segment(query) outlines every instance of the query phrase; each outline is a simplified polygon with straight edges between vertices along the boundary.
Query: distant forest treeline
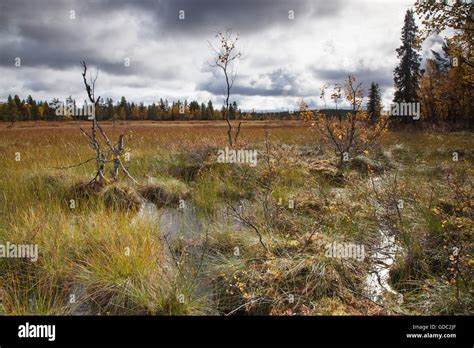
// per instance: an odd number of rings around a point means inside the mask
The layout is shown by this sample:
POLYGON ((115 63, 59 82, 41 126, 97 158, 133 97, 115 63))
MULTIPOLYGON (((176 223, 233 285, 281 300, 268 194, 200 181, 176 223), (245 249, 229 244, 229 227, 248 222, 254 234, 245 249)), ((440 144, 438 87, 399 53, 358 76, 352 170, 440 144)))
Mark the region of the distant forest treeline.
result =
MULTIPOLYGON (((195 120, 220 120, 225 118, 225 110, 223 106, 216 109, 211 100, 206 103, 179 101, 169 103, 166 99, 160 99, 158 103, 149 104, 129 102, 123 96, 119 102, 115 102, 110 98, 104 99, 95 110, 95 114, 98 120, 150 120, 154 121, 195 120)), ((26 99, 22 99, 17 95, 9 96, 7 102, 0 102, 0 120, 6 122, 27 121, 58 121, 82 118, 86 120, 86 116, 64 115, 56 115, 56 108, 59 102, 63 102, 67 111, 67 105, 73 105, 77 108, 82 108, 82 104, 76 106, 76 101, 70 97, 63 101, 55 98, 51 102, 34 100, 30 94, 26 99)), ((298 119, 298 111, 244 111, 240 110, 236 102, 229 105, 230 119, 258 120, 265 119, 298 119)), ((329 110, 320 110, 329 115, 343 115, 347 110, 329 110)))

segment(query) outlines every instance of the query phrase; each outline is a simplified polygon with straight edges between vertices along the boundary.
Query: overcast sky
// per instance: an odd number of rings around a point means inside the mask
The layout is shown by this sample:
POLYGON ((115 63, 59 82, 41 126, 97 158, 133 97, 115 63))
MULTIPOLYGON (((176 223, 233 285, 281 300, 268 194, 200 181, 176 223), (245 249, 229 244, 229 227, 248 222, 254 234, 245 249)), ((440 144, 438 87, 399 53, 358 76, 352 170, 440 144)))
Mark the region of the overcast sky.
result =
MULTIPOLYGON (((401 29, 406 10, 412 6, 413 1, 397 0, 155 0, 131 1, 115 0, 0 0, 0 99, 5 100, 9 94, 17 94, 24 99, 29 93, 36 99, 65 98, 70 95, 81 101, 86 97, 82 82, 80 61, 85 59, 90 67, 99 67, 97 94, 117 100, 123 95, 130 101, 151 103, 163 98, 170 100, 184 99, 211 100, 218 105, 223 104, 224 80, 220 71, 210 68, 211 54, 207 41, 213 39, 217 31, 228 28, 241 35, 238 44, 242 55, 234 88, 234 98, 242 109, 267 109, 296 108, 301 97, 306 98, 312 107, 325 107, 319 96, 320 86, 325 83, 343 82, 348 73, 355 74, 367 90, 371 81, 377 82, 382 89, 384 103, 389 104, 393 96, 393 70, 397 63, 395 49, 400 46, 401 29), (14 66, 16 57, 21 58, 21 67, 14 66), (180 10, 184 11, 185 19, 179 19, 180 10), (295 19, 290 19, 289 11, 293 11, 295 19), (128 57, 131 66, 124 66, 128 57), (71 20, 71 10, 75 17, 71 20)), ((440 45, 439 40, 431 40, 425 49, 440 45)))

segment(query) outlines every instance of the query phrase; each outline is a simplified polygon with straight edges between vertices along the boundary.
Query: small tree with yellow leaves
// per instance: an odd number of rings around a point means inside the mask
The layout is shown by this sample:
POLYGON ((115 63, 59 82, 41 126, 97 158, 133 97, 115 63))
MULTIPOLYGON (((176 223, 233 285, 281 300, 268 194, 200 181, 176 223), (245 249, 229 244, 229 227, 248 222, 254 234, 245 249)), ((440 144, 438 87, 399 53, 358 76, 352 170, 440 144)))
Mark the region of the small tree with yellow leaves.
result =
MULTIPOLYGON (((332 143, 339 160, 339 167, 343 167, 344 163, 348 161, 351 156, 355 156, 362 153, 368 154, 369 150, 375 143, 380 134, 387 129, 387 117, 382 117, 374 124, 370 124, 367 113, 362 107, 364 96, 361 82, 357 84, 354 76, 349 75, 346 80, 343 89, 340 85, 335 84, 330 95, 337 109, 339 101, 344 96, 351 106, 345 117, 331 117, 327 113, 315 112, 309 111, 306 103, 303 99, 300 104, 300 115, 304 122, 309 123, 310 127, 332 143)), ((325 99, 328 86, 324 85, 321 89, 321 99, 325 99)))
POLYGON ((217 41, 217 45, 214 45, 210 42, 208 42, 212 52, 214 61, 211 65, 211 67, 221 69, 224 75, 226 86, 224 102, 224 117, 228 126, 228 130, 227 132, 229 145, 232 147, 236 144, 240 133, 241 122, 239 122, 234 135, 233 132, 233 127, 230 121, 230 102, 231 90, 234 84, 237 72, 236 71, 236 64, 242 55, 236 48, 237 42, 239 39, 239 35, 233 36, 231 29, 228 29, 224 32, 220 32, 215 35, 217 41))

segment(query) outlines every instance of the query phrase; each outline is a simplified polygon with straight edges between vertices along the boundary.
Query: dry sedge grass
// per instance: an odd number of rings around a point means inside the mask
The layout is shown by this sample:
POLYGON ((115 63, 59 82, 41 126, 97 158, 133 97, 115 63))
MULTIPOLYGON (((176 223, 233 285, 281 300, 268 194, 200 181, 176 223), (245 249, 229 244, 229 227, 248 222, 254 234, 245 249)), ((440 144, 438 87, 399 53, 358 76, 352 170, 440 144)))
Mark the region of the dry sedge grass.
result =
POLYGON ((84 188, 95 172, 93 162, 68 169, 54 169, 85 161, 94 156, 75 123, 23 123, 10 127, 0 123, 0 225, 0 243, 39 244, 39 257, 36 263, 23 259, 0 258, 0 287, 3 311, 8 314, 271 314, 275 315, 310 314, 442 314, 469 313, 473 308, 472 283, 472 186, 473 139, 470 133, 436 134, 412 133, 386 133, 379 148, 368 156, 385 165, 384 184, 376 195, 370 184, 371 172, 348 168, 342 176, 332 167, 333 151, 298 122, 243 122, 241 147, 259 150, 258 167, 215 164, 215 150, 226 146, 224 122, 202 122, 187 123, 171 122, 103 123, 110 138, 115 139, 124 131, 131 156, 128 169, 140 184, 136 186, 125 178, 106 187, 84 188), (382 304, 375 304, 364 295, 364 280, 371 265, 370 257, 361 261, 325 257, 325 246, 335 240, 363 244, 368 255, 378 243, 378 223, 375 217, 374 200, 389 206, 396 197, 404 201, 401 217, 393 211, 385 217, 402 249, 392 270, 393 287, 405 296, 403 305, 389 299, 382 304), (206 232, 189 239, 172 240, 168 248, 156 222, 134 218, 142 196, 164 207, 176 207, 181 197, 193 203, 207 221, 206 232), (223 207, 241 199, 252 205, 248 216, 262 235, 266 248, 262 247, 254 228, 223 223, 217 218, 223 207), (265 128, 269 129, 272 148, 271 172, 265 165, 265 128), (295 209, 287 208, 288 199, 295 199, 295 209), (459 161, 452 161, 452 151, 459 151, 459 161), (271 191, 261 185, 271 178, 271 191), (70 199, 75 199, 76 208, 70 209, 70 199), (453 256, 453 247, 459 247, 458 253, 453 256))

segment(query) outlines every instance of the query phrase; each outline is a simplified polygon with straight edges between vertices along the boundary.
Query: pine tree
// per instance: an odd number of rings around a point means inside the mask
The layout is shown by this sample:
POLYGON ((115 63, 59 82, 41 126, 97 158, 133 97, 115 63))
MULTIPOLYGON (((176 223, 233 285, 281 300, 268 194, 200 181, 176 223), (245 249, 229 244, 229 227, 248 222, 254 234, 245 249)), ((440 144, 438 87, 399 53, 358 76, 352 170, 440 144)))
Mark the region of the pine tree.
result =
POLYGON ((214 117, 214 108, 211 100, 209 100, 207 105, 206 112, 206 118, 209 117, 211 119, 215 118, 214 117))
POLYGON ((18 117, 18 109, 16 104, 14 100, 10 94, 8 97, 7 105, 8 121, 10 121, 13 126, 14 123, 18 117))
POLYGON ((114 116, 114 106, 112 98, 108 98, 106 102, 106 119, 112 119, 114 116))
POLYGON ((237 119, 238 117, 237 118, 238 110, 238 106, 236 101, 235 100, 232 104, 232 115, 233 119, 237 119))
POLYGON ((369 92, 368 96, 369 100, 367 106, 368 119, 369 119, 371 123, 375 123, 379 119, 382 108, 381 101, 381 96, 378 84, 374 82, 372 82, 369 92))
POLYGON ((32 120, 38 120, 38 116, 37 107, 36 101, 33 99, 31 95, 28 95, 27 100, 27 105, 29 113, 29 119, 32 120))
POLYGON ((200 110, 200 119, 207 119, 206 112, 206 107, 205 103, 201 103, 200 110))
POLYGON ((20 99, 21 98, 17 95, 15 95, 13 99, 14 105, 15 103, 16 113, 15 120, 22 121, 26 119, 25 114, 27 113, 24 105, 25 103, 25 101, 20 99))
POLYGON ((396 89, 395 93, 394 102, 400 103, 403 102, 407 103, 418 102, 418 97, 417 93, 419 88, 420 68, 420 56, 417 51, 416 44, 417 27, 415 23, 413 12, 412 10, 407 10, 401 35, 402 45, 396 50, 401 63, 394 69, 394 80, 396 89))
POLYGON ((199 112, 199 103, 195 100, 194 100, 189 103, 189 110, 193 118, 196 118, 196 116, 199 112))
POLYGON ((138 109, 139 109, 139 119, 142 120, 146 120, 147 118, 147 109, 144 104, 143 102, 140 102, 138 109))
POLYGON ((167 108, 165 104, 165 103, 162 98, 160 98, 159 105, 160 110, 164 112, 168 109, 167 108))
POLYGON ((118 115, 117 115, 119 120, 126 120, 127 118, 127 117, 126 113, 125 108, 121 107, 119 107, 119 110, 118 115))
POLYGON ((0 121, 7 121, 8 119, 8 104, 6 103, 0 102, 0 121))

